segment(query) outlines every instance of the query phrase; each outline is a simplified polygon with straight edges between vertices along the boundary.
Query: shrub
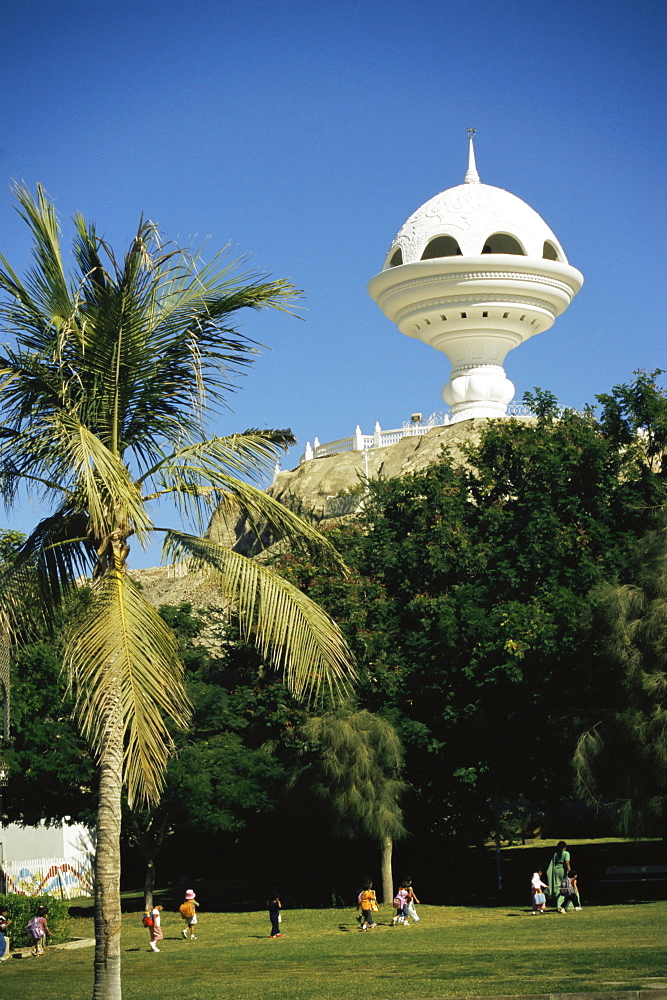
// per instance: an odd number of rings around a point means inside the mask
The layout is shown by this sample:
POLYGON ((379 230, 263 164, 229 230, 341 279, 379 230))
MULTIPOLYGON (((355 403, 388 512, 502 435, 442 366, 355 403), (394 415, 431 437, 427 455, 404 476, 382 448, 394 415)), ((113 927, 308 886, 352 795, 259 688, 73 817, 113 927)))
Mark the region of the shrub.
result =
POLYGON ((51 935, 48 939, 51 943, 61 943, 69 940, 70 935, 69 920, 69 902, 44 895, 33 897, 11 894, 0 894, 0 906, 6 906, 8 910, 8 917, 11 922, 8 932, 8 936, 14 948, 30 947, 33 943, 28 936, 25 928, 29 919, 36 914, 39 905, 45 905, 48 910, 48 924, 51 935))

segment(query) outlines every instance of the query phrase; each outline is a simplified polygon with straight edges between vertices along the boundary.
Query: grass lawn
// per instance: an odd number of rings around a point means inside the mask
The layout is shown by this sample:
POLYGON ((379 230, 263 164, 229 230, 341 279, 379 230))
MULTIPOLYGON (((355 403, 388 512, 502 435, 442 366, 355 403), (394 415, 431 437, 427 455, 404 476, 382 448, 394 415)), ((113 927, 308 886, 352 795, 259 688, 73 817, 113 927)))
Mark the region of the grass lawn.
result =
MULTIPOLYGON (((267 913, 201 914, 196 942, 183 941, 179 914, 163 913, 164 938, 159 956, 148 951, 148 934, 136 912, 123 917, 123 1000, 143 1000, 148 994, 166 1000, 352 1000, 455 997, 626 990, 667 985, 667 901, 640 904, 584 908, 582 912, 531 917, 529 909, 419 906, 421 922, 408 928, 389 926, 392 911, 381 909, 377 930, 360 933, 353 909, 305 910, 284 911, 282 939, 270 940, 267 913)), ((2 996, 38 997, 42 1000, 89 1000, 92 993, 92 948, 51 952, 43 960, 13 959, 1 965, 2 996)), ((80 918, 73 921, 73 936, 91 936, 92 920, 80 918)))

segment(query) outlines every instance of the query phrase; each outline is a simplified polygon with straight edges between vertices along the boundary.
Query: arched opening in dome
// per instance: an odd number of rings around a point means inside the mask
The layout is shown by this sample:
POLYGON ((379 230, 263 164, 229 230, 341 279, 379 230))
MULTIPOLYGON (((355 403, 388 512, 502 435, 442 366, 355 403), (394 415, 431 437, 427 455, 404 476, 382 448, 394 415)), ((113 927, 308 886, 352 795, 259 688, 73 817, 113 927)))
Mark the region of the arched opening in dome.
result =
POLYGON ((494 233, 486 239, 482 251, 483 254, 504 254, 527 255, 524 249, 516 238, 506 233, 494 233))
POLYGON ((403 259, 402 250, 399 246, 393 253, 389 261, 389 267, 393 267, 398 266, 403 264, 403 259))
POLYGON ((461 251, 458 242, 451 236, 447 235, 443 235, 430 240, 423 252, 421 259, 424 260, 461 255, 461 251))
POLYGON ((555 245, 549 241, 545 241, 543 247, 543 258, 548 260, 559 261, 562 259, 555 245))

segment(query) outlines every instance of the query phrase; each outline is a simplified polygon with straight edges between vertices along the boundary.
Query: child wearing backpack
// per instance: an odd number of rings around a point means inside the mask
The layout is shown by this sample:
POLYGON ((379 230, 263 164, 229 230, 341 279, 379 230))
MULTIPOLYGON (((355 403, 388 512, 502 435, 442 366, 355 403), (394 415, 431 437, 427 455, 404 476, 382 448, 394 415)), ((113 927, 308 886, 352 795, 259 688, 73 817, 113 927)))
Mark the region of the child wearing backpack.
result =
POLYGON ((163 932, 161 926, 161 913, 163 910, 163 905, 156 905, 149 911, 149 918, 151 922, 149 923, 144 919, 145 925, 149 927, 150 933, 150 939, 149 946, 151 951, 159 953, 160 949, 157 946, 157 942, 163 939, 163 932))
POLYGON ((396 914, 392 920, 392 925, 399 923, 405 926, 409 926, 408 913, 409 892, 405 885, 401 883, 397 890, 396 896, 394 897, 393 904, 396 910, 396 914))
POLYGON ((560 891, 563 898, 562 906, 558 908, 558 912, 565 913, 571 901, 575 910, 580 911, 581 907, 578 889, 577 872, 572 870, 561 881, 560 891))
POLYGON ((358 896, 358 906, 361 910, 360 930, 374 929, 376 925, 373 915, 378 909, 375 891, 371 880, 367 880, 358 896))
POLYGON ((188 928, 190 931, 190 941, 196 940, 194 933, 194 927, 197 923, 196 909, 199 905, 195 897, 196 893, 189 888, 185 893, 184 901, 179 908, 179 912, 183 920, 186 921, 186 925, 182 930, 182 937, 187 940, 188 934, 188 928))
POLYGON ((33 942, 33 947, 32 954, 36 957, 42 957, 44 954, 44 945, 46 936, 51 936, 47 921, 48 909, 44 905, 40 905, 36 914, 27 922, 26 929, 29 937, 33 942))

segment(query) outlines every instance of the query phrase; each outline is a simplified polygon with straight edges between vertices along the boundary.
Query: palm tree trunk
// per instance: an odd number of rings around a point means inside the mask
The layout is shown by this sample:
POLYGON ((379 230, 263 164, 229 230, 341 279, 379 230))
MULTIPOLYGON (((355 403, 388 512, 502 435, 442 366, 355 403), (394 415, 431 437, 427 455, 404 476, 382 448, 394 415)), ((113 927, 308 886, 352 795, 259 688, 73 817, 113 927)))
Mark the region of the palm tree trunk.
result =
POLYGON ((123 742, 120 721, 113 712, 109 722, 100 761, 100 775, 95 866, 95 948, 93 1000, 122 1000, 120 943, 121 921, 120 892, 120 860, 121 798, 123 766, 123 742))
POLYGON ((385 836, 382 841, 382 900, 384 904, 391 903, 393 897, 393 880, 392 863, 393 841, 390 836, 385 836))

